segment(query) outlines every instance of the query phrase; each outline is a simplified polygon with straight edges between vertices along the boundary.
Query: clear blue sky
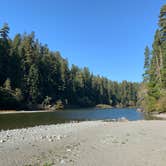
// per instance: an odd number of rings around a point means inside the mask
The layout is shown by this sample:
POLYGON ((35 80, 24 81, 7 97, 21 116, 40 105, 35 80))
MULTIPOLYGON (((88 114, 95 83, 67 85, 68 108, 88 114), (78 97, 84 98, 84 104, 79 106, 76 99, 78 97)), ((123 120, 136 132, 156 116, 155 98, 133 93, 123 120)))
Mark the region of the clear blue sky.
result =
POLYGON ((107 77, 110 79, 120 81, 124 80, 135 81, 141 81, 142 77, 144 56, 144 48, 147 44, 151 45, 157 25, 158 18, 160 7, 164 4, 165 0, 6 0, 1 1, 0 18, 0 26, 3 22, 7 22, 11 28, 10 35, 12 37, 18 32, 22 33, 26 31, 27 32, 36 31, 36 36, 42 43, 46 43, 51 50, 58 50, 61 52, 62 56, 68 59, 70 64, 75 64, 81 67, 86 66, 95 74, 99 74, 107 77))

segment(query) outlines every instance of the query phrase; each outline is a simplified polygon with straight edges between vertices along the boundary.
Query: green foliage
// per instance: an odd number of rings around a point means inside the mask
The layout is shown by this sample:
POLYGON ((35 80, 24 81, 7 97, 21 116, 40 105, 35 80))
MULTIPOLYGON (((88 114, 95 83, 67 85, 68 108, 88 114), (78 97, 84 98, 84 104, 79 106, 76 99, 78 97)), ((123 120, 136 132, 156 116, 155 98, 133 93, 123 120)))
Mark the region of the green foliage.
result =
POLYGON ((149 112, 156 111, 156 102, 157 102, 156 98, 155 98, 152 96, 148 96, 146 100, 147 100, 147 111, 149 112))
POLYGON ((15 92, 11 90, 0 87, 0 108, 5 110, 6 109, 14 109, 18 108, 17 109, 21 107, 20 102, 20 101, 15 94, 15 92))
POLYGON ((94 101, 92 101, 86 96, 84 96, 78 99, 78 105, 82 107, 88 107, 86 106, 90 107, 95 105, 96 104, 92 102, 94 101))
POLYGON ((51 103, 52 98, 48 96, 46 96, 42 103, 43 108, 46 108, 44 109, 48 108, 51 103))
POLYGON ((3 85, 5 89, 9 90, 10 92, 11 88, 11 82, 9 78, 4 82, 4 85, 3 85))
POLYGON ((61 100, 57 100, 55 104, 53 105, 52 110, 54 111, 59 110, 63 110, 64 108, 64 106, 61 100))
POLYGON ((6 40, 8 38, 8 34, 10 29, 7 23, 5 23, 1 29, 0 32, 0 36, 3 37, 1 38, 6 40))
POLYGON ((159 112, 165 112, 166 110, 166 90, 162 90, 160 97, 157 102, 156 106, 156 110, 159 112))
POLYGON ((159 28, 156 32, 154 37, 154 41, 152 47, 152 55, 149 59, 148 53, 149 55, 149 51, 146 46, 145 55, 145 67, 144 65, 145 71, 144 76, 144 80, 146 79, 143 84, 144 84, 144 89, 145 90, 141 89, 142 93, 144 90, 147 93, 143 93, 141 94, 143 95, 139 95, 139 99, 143 98, 139 104, 145 109, 143 110, 150 112, 155 111, 162 112, 166 111, 166 92, 165 94, 166 88, 166 5, 163 5, 160 11, 159 20, 159 28))
POLYGON ((166 40, 166 5, 163 5, 161 8, 159 18, 159 23, 158 23, 160 27, 161 36, 161 40, 164 41, 166 40))
POLYGON ((46 163, 42 166, 52 166, 54 164, 50 163, 46 163))
POLYGON ((150 61, 150 54, 151 56, 150 50, 148 46, 146 46, 145 51, 144 53, 145 57, 144 67, 145 71, 143 75, 144 82, 147 82, 149 79, 149 75, 150 61))
POLYGON ((123 107, 132 106, 136 104, 137 98, 137 92, 138 84, 125 81, 120 83, 106 79, 108 78, 93 75, 87 67, 80 68, 73 64, 70 68, 66 59, 62 58, 59 51, 54 52, 50 51, 46 45, 42 45, 35 37, 35 33, 27 34, 26 33, 22 35, 18 34, 11 40, 8 35, 10 29, 6 23, 0 30, 0 82, 1 91, 0 102, 1 100, 0 108, 7 105, 7 101, 13 103, 11 105, 14 110, 21 105, 25 108, 37 105, 42 103, 43 106, 47 108, 48 105, 53 105, 56 100, 55 109, 63 108, 63 104, 76 105, 83 107, 87 107, 94 106, 100 103, 115 106, 119 105, 123 107), (19 103, 15 105, 14 103, 19 103))
POLYGON ((39 93, 39 76, 38 69, 34 64, 32 65, 31 65, 28 76, 27 82, 28 84, 27 83, 29 90, 29 99, 32 103, 36 103, 38 101, 39 93))
POLYGON ((22 94, 21 89, 17 88, 15 90, 15 96, 17 100, 17 101, 21 102, 23 99, 23 98, 22 94))
POLYGON ((8 37, 9 29, 7 24, 4 24, 2 28, 0 30, 0 85, 2 85, 9 76, 9 72, 10 60, 10 40, 8 40, 8 37))

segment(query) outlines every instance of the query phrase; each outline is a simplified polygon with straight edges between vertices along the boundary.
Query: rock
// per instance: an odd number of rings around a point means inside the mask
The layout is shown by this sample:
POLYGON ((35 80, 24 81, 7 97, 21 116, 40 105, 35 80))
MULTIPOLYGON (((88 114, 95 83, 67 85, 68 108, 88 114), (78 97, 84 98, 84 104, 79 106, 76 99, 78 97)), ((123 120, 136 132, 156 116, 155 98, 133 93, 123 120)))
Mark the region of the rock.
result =
POLYGON ((60 164, 65 164, 65 162, 66 161, 62 160, 61 159, 60 164))
POLYGON ((137 108, 138 113, 139 112, 142 112, 145 111, 141 108, 137 108))
POLYGON ((67 149, 66 152, 71 152, 71 149, 67 149))
POLYGON ((49 142, 53 142, 53 139, 49 138, 48 140, 49 142))
POLYGON ((42 140, 46 138, 46 136, 41 136, 40 139, 42 139, 42 140))
POLYGON ((119 117, 118 122, 128 122, 129 120, 127 118, 123 117, 121 118, 120 119, 119 117))
POLYGON ((62 137, 59 135, 57 136, 57 140, 61 140, 62 137))
POLYGON ((126 144, 126 142, 122 141, 121 144, 126 144))
POLYGON ((7 142, 4 140, 0 140, 0 144, 1 143, 7 142))
POLYGON ((116 119, 112 119, 112 122, 116 122, 116 119))

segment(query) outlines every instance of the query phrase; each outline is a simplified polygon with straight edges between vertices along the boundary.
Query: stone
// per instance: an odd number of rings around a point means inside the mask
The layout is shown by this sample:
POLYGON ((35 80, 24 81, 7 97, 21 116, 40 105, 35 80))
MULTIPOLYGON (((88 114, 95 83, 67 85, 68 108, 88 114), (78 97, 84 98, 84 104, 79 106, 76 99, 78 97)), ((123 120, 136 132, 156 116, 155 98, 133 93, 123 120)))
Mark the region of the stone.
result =
POLYGON ((46 138, 46 136, 42 136, 39 138, 44 139, 46 138))
POLYGON ((68 149, 65 151, 70 152, 71 152, 71 149, 68 149))
POLYGON ((53 139, 49 138, 48 140, 49 142, 53 142, 53 139))
POLYGON ((65 164, 65 162, 66 161, 62 160, 61 159, 60 164, 65 164))
POLYGON ((57 140, 61 140, 62 137, 59 135, 57 136, 57 140))
POLYGON ((118 121, 121 122, 128 122, 129 120, 127 118, 123 117, 121 118, 119 118, 118 121))
POLYGON ((0 143, 4 143, 6 141, 4 140, 0 140, 0 143))

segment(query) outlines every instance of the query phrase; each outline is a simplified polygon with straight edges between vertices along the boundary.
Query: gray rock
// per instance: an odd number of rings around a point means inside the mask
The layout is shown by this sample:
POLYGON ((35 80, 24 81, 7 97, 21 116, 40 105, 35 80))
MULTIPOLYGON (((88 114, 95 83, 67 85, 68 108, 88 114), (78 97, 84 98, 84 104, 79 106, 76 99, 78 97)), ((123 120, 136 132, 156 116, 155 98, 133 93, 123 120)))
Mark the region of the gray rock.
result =
POLYGON ((7 142, 4 140, 0 140, 0 144, 1 143, 7 142))
POLYGON ((119 117, 118 122, 128 122, 129 120, 127 118, 123 117, 121 118, 120 119, 119 117))
POLYGON ((66 152, 71 152, 71 149, 67 149, 66 152))
POLYGON ((61 140, 62 137, 59 135, 55 138, 57 138, 57 140, 61 140))
POLYGON ((41 136, 40 139, 42 139, 42 140, 46 138, 46 136, 41 136))
POLYGON ((60 162, 60 164, 65 164, 65 161, 62 159, 60 162))
POLYGON ((53 139, 51 138, 48 139, 49 142, 53 142, 53 139))

